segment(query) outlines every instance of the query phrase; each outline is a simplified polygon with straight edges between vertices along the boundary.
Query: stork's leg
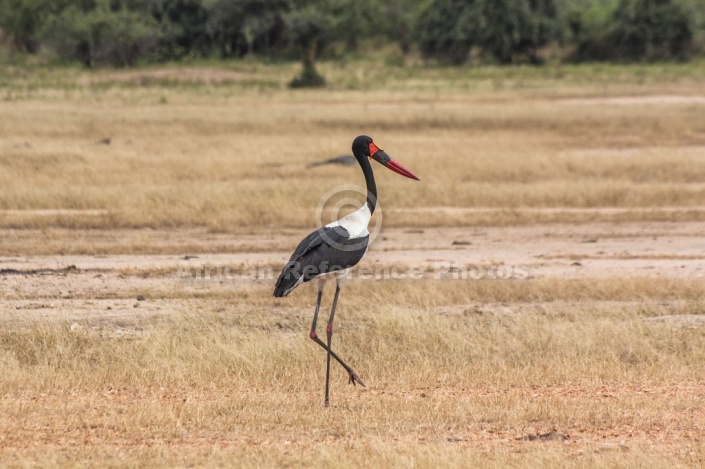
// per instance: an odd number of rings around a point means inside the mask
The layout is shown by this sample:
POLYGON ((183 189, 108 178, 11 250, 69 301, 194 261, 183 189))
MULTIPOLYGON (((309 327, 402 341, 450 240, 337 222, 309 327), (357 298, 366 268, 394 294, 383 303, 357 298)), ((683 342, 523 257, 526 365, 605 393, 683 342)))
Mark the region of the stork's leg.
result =
MULTIPOLYGON (((329 350, 325 343, 317 336, 316 328, 322 295, 322 289, 320 286, 319 289, 316 307, 310 333, 310 338, 325 350, 329 350)), ((358 376, 353 369, 349 366, 330 349, 330 354, 346 371, 349 375, 349 382, 354 385, 358 383, 365 387, 364 383, 358 376)))
POLYGON ((324 405, 327 407, 329 405, 330 371, 331 347, 332 336, 333 330, 333 322, 338 299, 340 291, 340 286, 338 282, 336 282, 336 289, 330 316, 329 321, 327 325, 326 331, 327 339, 327 352, 326 375, 326 384, 324 405))
MULTIPOLYGON (((366 387, 365 383, 361 380, 354 370, 344 362, 339 357, 336 353, 331 350, 330 354, 332 358, 333 358, 345 369, 349 376, 349 383, 355 385, 358 383, 364 387, 366 387)), ((317 337, 312 339, 324 349, 328 351, 328 348, 324 342, 317 337)))
POLYGON ((312 324, 310 334, 310 339, 317 340, 316 328, 319 311, 322 297, 322 286, 319 286, 317 298, 317 302, 315 310, 312 324))

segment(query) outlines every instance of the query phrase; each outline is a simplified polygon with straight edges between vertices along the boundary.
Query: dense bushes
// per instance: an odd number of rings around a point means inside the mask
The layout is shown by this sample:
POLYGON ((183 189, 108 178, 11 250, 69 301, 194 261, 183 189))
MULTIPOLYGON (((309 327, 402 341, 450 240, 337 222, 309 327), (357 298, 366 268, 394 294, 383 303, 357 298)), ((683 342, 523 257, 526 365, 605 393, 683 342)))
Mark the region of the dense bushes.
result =
POLYGON ((133 65, 136 61, 155 48, 160 36, 157 24, 144 3, 134 2, 130 9, 124 2, 113 0, 92 0, 94 1, 73 2, 48 19, 45 30, 46 42, 55 48, 60 55, 78 60, 88 66, 92 66, 96 63, 110 63, 117 66, 133 65))
POLYGON ((89 66, 104 63, 127 67, 138 61, 178 60, 182 58, 216 55, 224 58, 248 55, 264 55, 302 60, 305 72, 300 82, 322 83, 315 69, 316 59, 328 51, 343 54, 356 51, 362 38, 372 38, 378 42, 396 42, 405 55, 415 44, 426 59, 451 64, 463 64, 469 57, 501 63, 524 61, 538 63, 549 45, 554 56, 581 61, 603 60, 624 61, 681 60, 705 48, 705 0, 291 0, 0 0, 0 36, 12 50, 33 54, 42 50, 52 51, 60 58, 79 61, 89 66))
POLYGON ((594 12, 583 13, 576 11, 572 13, 570 23, 576 41, 575 60, 648 61, 688 58, 692 52, 694 29, 694 21, 682 5, 672 0, 621 0, 615 6, 610 15, 595 18, 594 12))
POLYGON ((34 53, 38 51, 40 43, 40 32, 49 13, 46 8, 46 0, 0 0, 0 28, 11 41, 14 49, 25 52, 34 53))
MULTIPOLYGON (((437 59, 442 62, 457 64, 465 62, 473 47, 482 55, 504 64, 523 59, 539 62, 538 51, 551 42, 568 45, 566 55, 581 61, 601 60, 630 61, 684 59, 692 53, 695 23, 683 5, 674 0, 579 0, 559 2, 555 0, 433 0, 422 12, 418 25, 418 44, 425 57, 437 59)), ((705 8, 705 1, 698 5, 705 8)))
POLYGON ((529 58, 532 62, 536 62, 538 49, 544 46, 549 42, 561 38, 560 29, 557 19, 557 7, 554 0, 478 0, 479 6, 478 17, 473 22, 473 28, 478 36, 478 45, 493 57, 502 63, 511 63, 516 56, 529 58))

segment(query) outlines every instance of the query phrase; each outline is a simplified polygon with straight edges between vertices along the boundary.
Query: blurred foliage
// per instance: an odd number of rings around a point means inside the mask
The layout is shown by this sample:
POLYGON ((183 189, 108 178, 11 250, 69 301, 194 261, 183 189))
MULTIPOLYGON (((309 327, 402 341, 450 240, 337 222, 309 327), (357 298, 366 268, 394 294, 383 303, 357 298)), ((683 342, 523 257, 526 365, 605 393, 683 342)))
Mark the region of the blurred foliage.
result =
POLYGON ((208 32, 210 12, 206 4, 200 0, 153 0, 151 10, 152 14, 159 25, 160 31, 159 56, 168 59, 177 59, 189 56, 201 56, 209 53, 212 42, 208 32))
POLYGON ((476 46, 482 54, 501 63, 510 63, 518 59, 526 58, 535 63, 539 61, 538 54, 539 49, 551 41, 561 39, 561 27, 558 20, 558 8, 554 0, 434 0, 424 11, 419 22, 419 42, 421 50, 425 57, 434 57, 444 62, 460 64, 465 62, 471 49, 476 46))
POLYGON ((583 11, 573 10, 570 15, 570 27, 575 39, 576 49, 573 57, 580 61, 592 60, 615 61, 646 61, 680 59, 687 59, 693 52, 693 42, 696 25, 694 17, 688 11, 685 5, 673 0, 621 0, 608 2, 611 8, 607 9, 593 7, 583 11))
POLYGON ((78 60, 89 67, 102 63, 108 63, 117 66, 125 66, 134 65, 136 61, 154 50, 161 35, 156 22, 150 11, 151 2, 147 0, 67 0, 56 14, 49 17, 44 29, 44 35, 46 42, 55 48, 60 56, 78 60))
POLYGON ((50 53, 62 60, 76 60, 90 67, 98 65, 130 66, 136 63, 216 56, 223 58, 252 56, 301 61, 303 73, 292 85, 321 85, 325 82, 316 69, 316 61, 323 56, 342 58, 371 51, 387 44, 395 44, 403 57, 417 48, 426 61, 460 65, 468 60, 500 63, 525 62, 539 64, 549 53, 559 59, 583 61, 641 61, 683 60, 705 51, 705 0, 388 0, 102 0, 0 0, 0 39, 16 54, 50 53))
POLYGON ((316 69, 316 62, 319 55, 331 39, 331 36, 337 28, 337 19, 331 10, 331 5, 327 1, 326 8, 320 8, 312 2, 300 1, 298 7, 285 14, 285 23, 287 27, 287 35, 290 45, 294 47, 303 62, 303 69, 301 75, 293 80, 290 85, 294 87, 315 87, 324 86, 325 80, 316 69))
POLYGON ((207 17, 206 24, 206 31, 212 45, 223 58, 234 57, 240 57, 265 52, 273 48, 283 48, 284 32, 283 15, 286 10, 286 0, 203 0, 207 17))
POLYGON ((474 13, 471 9, 472 4, 465 0, 435 0, 423 10, 418 23, 417 38, 422 53, 426 58, 433 57, 444 63, 453 64, 462 64, 466 60, 473 45, 473 38, 469 27, 470 21, 470 16, 474 13))
POLYGON ((34 53, 38 51, 40 43, 39 33, 48 16, 47 8, 48 4, 47 0, 0 0, 0 28, 11 41, 13 47, 17 50, 25 52, 34 53))

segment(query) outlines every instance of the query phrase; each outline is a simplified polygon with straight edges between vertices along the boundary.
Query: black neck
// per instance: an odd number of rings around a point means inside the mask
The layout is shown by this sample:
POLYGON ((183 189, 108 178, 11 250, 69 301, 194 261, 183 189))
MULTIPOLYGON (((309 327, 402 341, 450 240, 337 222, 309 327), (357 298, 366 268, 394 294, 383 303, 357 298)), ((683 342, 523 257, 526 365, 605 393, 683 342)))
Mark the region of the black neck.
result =
POLYGON ((377 189, 376 184, 371 165, 368 158, 364 156, 358 159, 365 178, 367 193, 367 198, 366 202, 372 214, 375 210, 377 202, 377 189))

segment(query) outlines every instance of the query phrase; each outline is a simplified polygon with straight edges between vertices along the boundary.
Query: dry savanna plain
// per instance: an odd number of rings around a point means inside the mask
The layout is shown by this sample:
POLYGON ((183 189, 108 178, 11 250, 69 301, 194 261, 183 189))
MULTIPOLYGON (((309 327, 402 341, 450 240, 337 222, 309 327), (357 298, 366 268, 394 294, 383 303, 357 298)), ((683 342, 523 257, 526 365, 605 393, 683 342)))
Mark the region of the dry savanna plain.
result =
MULTIPOLYGON (((704 467, 705 452, 705 65, 565 66, 494 68, 404 68, 372 62, 322 64, 331 86, 326 90, 290 91, 284 85, 297 70, 292 66, 245 63, 98 72, 27 65, 0 68, 0 467, 126 467, 704 467), (363 132, 422 179, 415 183, 375 165, 381 206, 372 223, 380 229, 365 260, 344 285, 336 316, 334 349, 355 368, 368 387, 349 386, 345 371, 333 364, 331 407, 323 408, 325 352, 308 339, 316 289, 306 284, 284 299, 272 298, 274 279, 299 240, 316 226, 316 207, 329 190, 345 183, 364 184, 357 166, 309 165, 348 152, 353 138, 363 132)), ((321 218, 327 220, 344 201, 339 194, 324 203, 321 218)), ((331 287, 324 293, 323 317, 333 300, 331 287)))

